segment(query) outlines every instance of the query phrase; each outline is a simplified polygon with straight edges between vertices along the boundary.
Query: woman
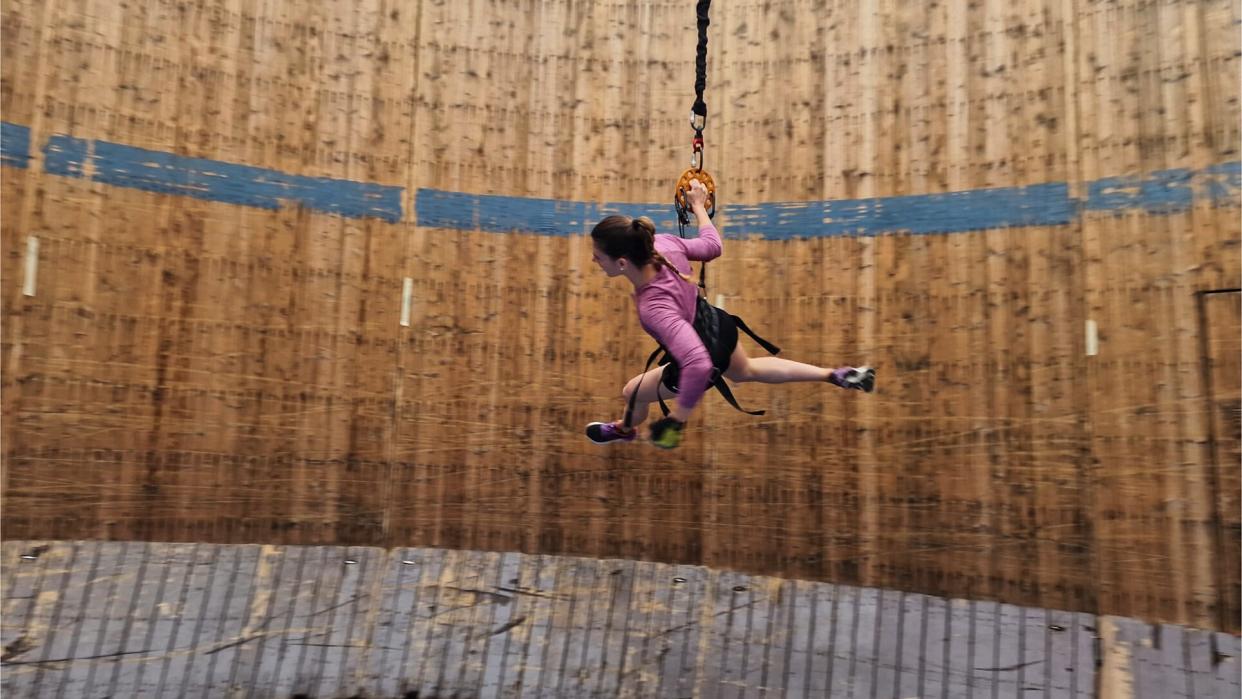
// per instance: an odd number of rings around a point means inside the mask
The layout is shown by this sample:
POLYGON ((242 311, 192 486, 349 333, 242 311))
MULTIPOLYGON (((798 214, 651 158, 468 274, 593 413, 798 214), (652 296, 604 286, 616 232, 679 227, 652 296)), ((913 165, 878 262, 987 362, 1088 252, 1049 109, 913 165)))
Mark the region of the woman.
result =
POLYGON ((677 396, 669 416, 651 425, 652 442, 667 449, 679 445, 683 428, 703 394, 713 383, 715 370, 732 382, 778 383, 824 381, 843 388, 872 392, 876 373, 868 367, 827 369, 775 357, 748 358, 738 341, 728 313, 717 314, 729 327, 709 338, 720 346, 708 347, 694 326, 698 299, 697 288, 691 280, 689 261, 711 261, 722 254, 722 241, 706 210, 707 189, 694 179, 687 198, 696 217, 699 233, 696 240, 657 234, 651 219, 614 215, 601 220, 593 229, 594 260, 609 277, 623 276, 634 285, 634 296, 641 325, 672 356, 679 372, 662 365, 630 380, 622 393, 632 409, 628 420, 588 424, 586 434, 595 444, 634 440, 637 426, 646 420, 650 402, 677 396))

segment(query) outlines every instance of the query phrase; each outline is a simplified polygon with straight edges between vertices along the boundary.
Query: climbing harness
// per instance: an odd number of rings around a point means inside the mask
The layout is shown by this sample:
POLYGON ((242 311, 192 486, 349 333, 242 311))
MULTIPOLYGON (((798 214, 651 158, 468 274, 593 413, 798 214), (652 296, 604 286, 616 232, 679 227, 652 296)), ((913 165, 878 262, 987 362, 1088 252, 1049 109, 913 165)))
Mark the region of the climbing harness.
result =
MULTIPOLYGON (((750 411, 740 406, 724 378, 722 366, 727 368, 732 352, 739 338, 736 331, 741 330, 772 355, 780 354, 780 348, 756 334, 742 319, 710 304, 702 296, 698 297, 693 327, 711 356, 713 367, 707 384, 717 389, 728 403, 739 411, 756 416, 765 414, 764 410, 750 411)), ((664 367, 658 383, 679 388, 680 367, 663 345, 658 345, 648 358, 640 378, 655 365, 664 367)), ((624 424, 626 428, 632 427, 632 416, 642 379, 630 396, 625 413, 624 424)), ((664 415, 668 416, 671 412, 657 389, 657 400, 664 415)))

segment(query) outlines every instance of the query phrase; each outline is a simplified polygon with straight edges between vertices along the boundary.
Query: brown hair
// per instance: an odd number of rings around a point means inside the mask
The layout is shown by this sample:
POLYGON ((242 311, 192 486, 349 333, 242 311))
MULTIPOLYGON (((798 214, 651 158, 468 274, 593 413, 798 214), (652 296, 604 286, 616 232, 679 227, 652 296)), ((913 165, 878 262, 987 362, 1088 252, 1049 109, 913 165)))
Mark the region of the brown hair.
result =
POLYGON ((591 237, 604 253, 616 260, 623 257, 640 267, 653 263, 667 268, 689 283, 694 281, 687 275, 682 273, 656 250, 654 246, 655 227, 653 222, 645 216, 634 218, 622 215, 611 215, 601 220, 592 230, 591 237))

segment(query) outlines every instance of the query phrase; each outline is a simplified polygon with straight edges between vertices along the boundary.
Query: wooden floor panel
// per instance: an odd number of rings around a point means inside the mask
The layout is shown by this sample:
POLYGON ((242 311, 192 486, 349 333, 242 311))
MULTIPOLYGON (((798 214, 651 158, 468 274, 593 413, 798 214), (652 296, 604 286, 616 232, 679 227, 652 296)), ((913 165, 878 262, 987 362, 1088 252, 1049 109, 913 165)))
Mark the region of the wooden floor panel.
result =
POLYGON ((421 697, 884 697, 1093 697, 1161 697, 1237 697, 1239 692, 1239 638, 1176 626, 1152 626, 1130 619, 765 577, 658 563, 451 550, 104 542, 11 541, 3 543, 3 689, 5 697, 421 697))

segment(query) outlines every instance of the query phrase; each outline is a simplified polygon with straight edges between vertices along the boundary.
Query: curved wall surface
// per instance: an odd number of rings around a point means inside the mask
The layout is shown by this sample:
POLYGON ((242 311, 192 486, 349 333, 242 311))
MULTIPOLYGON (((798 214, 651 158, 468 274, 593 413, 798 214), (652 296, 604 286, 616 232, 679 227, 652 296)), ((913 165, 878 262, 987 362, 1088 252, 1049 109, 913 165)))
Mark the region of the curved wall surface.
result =
POLYGON ((620 390, 653 346, 637 324, 627 286, 598 273, 585 233, 606 212, 644 213, 675 234, 669 190, 689 159, 695 17, 687 2, 207 2, 9 2, 2 20, 4 538, 435 547, 645 559, 1238 630, 1239 206, 1242 202, 1237 1, 717 2, 709 31, 707 166, 720 184, 725 256, 709 266, 708 295, 803 362, 877 365, 881 388, 867 396, 810 385, 737 387, 741 402, 768 412, 753 419, 708 396, 676 453, 632 446, 601 451, 580 436, 587 421, 620 417, 620 390))

